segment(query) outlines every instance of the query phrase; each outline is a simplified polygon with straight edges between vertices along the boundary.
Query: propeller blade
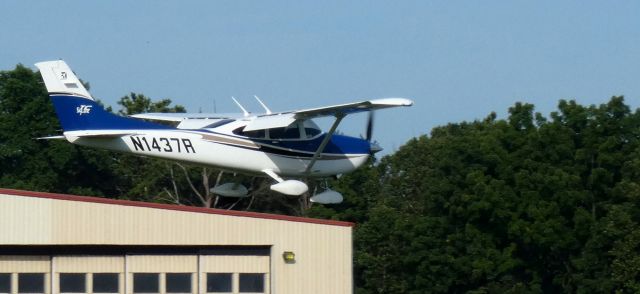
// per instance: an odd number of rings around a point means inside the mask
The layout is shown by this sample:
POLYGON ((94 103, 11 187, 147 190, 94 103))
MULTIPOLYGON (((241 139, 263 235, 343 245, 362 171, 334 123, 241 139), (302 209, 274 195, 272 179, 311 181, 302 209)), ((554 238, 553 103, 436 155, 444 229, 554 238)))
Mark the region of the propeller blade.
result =
POLYGON ((370 142, 372 138, 373 127, 374 113, 373 111, 369 111, 369 113, 366 131, 366 140, 370 142))

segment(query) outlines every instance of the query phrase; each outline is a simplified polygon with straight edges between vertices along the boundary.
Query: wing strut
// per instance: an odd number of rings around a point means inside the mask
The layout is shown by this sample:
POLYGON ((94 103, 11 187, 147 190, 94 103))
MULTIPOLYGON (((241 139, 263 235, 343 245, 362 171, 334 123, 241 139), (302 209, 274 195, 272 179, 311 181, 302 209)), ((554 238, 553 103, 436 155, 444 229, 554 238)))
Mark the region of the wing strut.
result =
POLYGON ((335 115, 336 119, 328 132, 313 156, 311 161, 307 167, 305 171, 305 174, 309 174, 316 161, 321 157, 320 155, 330 140, 333 134, 334 134, 337 127, 345 116, 345 114, 343 113, 339 113, 335 115))

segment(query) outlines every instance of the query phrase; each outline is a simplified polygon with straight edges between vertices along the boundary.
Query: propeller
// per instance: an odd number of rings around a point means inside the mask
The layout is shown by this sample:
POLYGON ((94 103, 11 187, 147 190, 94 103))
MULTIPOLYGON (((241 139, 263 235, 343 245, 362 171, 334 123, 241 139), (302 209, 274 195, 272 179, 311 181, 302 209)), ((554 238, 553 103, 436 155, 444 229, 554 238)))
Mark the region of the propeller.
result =
POLYGON ((369 111, 367 124, 366 129, 366 135, 365 139, 370 142, 371 142, 373 129, 374 111, 369 111))
POLYGON ((366 134, 365 138, 370 144, 370 153, 373 154, 383 150, 382 149, 376 141, 372 142, 373 125, 374 119, 374 113, 373 111, 369 111, 368 119, 366 129, 366 134))

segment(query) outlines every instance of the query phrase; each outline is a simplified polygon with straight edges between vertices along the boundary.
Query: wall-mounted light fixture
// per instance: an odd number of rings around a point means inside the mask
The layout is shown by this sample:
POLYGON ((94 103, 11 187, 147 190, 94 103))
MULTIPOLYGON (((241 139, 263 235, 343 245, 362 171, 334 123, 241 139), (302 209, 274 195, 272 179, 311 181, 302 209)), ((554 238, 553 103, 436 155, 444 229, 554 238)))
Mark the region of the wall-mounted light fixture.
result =
POLYGON ((295 263, 295 253, 291 251, 285 251, 282 256, 285 263, 290 263, 288 264, 295 263))

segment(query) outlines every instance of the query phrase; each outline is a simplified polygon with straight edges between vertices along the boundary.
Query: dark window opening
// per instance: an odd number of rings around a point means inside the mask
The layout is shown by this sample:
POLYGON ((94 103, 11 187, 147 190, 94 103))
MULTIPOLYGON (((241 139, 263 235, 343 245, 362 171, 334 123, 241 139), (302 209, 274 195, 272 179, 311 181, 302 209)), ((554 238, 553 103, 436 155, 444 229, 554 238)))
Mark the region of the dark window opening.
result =
POLYGON ((0 273, 0 293, 11 293, 11 274, 9 273, 0 273))
POLYGON ((116 273, 93 273, 93 293, 119 293, 119 275, 116 273))
POLYGON ((246 127, 240 127, 240 128, 233 130, 233 133, 237 135, 244 136, 251 138, 264 138, 266 137, 266 133, 264 129, 260 130, 246 131, 245 133, 244 128, 246 127))
POLYGON ((133 283, 134 293, 159 293, 159 273, 134 273, 133 278, 133 283))
POLYGON ((44 293, 45 283, 44 284, 45 278, 45 273, 19 273, 18 276, 18 293, 44 293))
POLYGON ((166 273, 166 293, 191 293, 192 289, 191 282, 192 274, 188 273, 166 273))
POLYGON ((223 293, 232 291, 232 273, 207 273, 207 293, 223 293))
POLYGON ((305 128, 306 137, 309 138, 315 137, 321 133, 321 130, 314 128, 307 128, 309 127, 305 128))
POLYGON ((239 291, 242 293, 253 293, 257 292, 260 293, 264 292, 264 274, 260 273, 240 273, 239 278, 239 291))
POLYGON ((244 126, 233 130, 232 132, 237 135, 241 135, 244 136, 243 132, 245 127, 244 126))
POLYGON ((59 280, 60 293, 82 293, 86 292, 86 275, 81 273, 60 273, 59 280))
POLYGON ((264 138, 266 137, 266 133, 265 130, 253 130, 255 131, 251 131, 243 132, 243 135, 248 137, 251 138, 264 138))
POLYGON ((269 129, 269 138, 274 139, 299 139, 300 137, 300 132, 297 124, 296 124, 291 127, 283 128, 275 128, 269 129))

